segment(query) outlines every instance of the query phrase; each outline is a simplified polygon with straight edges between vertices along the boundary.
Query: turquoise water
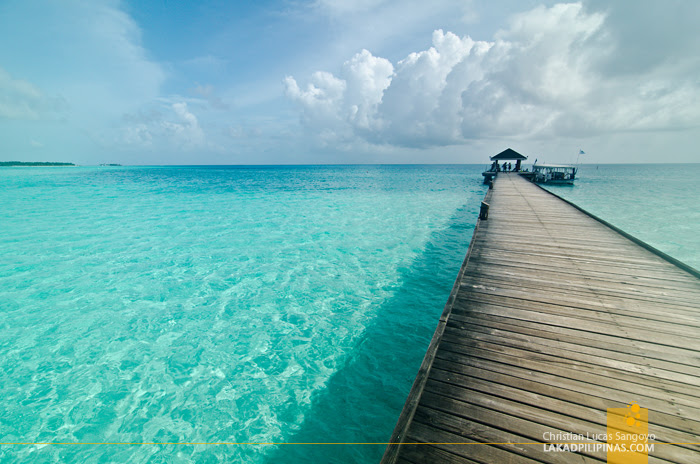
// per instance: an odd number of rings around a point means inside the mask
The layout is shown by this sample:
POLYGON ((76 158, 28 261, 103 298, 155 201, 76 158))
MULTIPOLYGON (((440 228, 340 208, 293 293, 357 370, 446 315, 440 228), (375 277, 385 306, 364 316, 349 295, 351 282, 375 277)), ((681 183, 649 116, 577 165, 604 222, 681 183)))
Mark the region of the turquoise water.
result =
MULTIPOLYGON (((378 442, 387 441, 469 243, 479 201, 484 192, 477 166, 348 166, 239 168, 193 167, 107 168, 11 168, 0 170, 0 219, 0 391, 0 439, 4 442, 378 442)), ((377 461, 383 446, 329 447, 285 446, 280 451, 274 446, 198 445, 154 446, 97 445, 81 446, 1 446, 0 459, 40 462, 298 462, 298 457, 329 462, 377 461)))
MULTIPOLYGON (((0 170, 0 309, 0 442, 282 442, 387 442, 466 251, 484 192, 479 166, 328 166, 324 167, 225 167, 5 168, 0 170)), ((700 262, 698 190, 695 181, 700 165, 626 166, 583 166, 576 186, 551 189, 696 268, 700 262)), ((0 462, 247 462, 270 463, 319 462, 378 462, 385 447, 379 445, 182 445, 0 445, 0 462)))
POLYGON ((575 186, 547 186, 548 189, 677 259, 695 268, 700 269, 700 184, 700 164, 648 164, 644 165, 582 165, 575 186))

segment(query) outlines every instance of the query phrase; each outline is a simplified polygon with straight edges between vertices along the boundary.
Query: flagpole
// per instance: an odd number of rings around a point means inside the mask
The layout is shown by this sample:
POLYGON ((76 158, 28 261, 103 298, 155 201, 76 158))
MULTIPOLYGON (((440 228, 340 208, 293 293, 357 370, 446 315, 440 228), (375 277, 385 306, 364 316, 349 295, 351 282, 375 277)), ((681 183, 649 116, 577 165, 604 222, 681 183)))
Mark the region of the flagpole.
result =
POLYGON ((576 171, 580 170, 579 169, 579 163, 580 155, 586 153, 581 149, 579 149, 579 151, 576 162, 576 171))

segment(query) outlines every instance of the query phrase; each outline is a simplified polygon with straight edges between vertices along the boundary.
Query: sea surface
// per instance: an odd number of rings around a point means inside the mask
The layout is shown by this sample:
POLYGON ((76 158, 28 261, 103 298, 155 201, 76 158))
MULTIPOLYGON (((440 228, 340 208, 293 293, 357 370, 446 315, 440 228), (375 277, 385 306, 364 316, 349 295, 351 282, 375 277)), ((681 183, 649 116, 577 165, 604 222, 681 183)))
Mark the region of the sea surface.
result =
MULTIPOLYGON (((291 463, 296 462, 378 462, 384 445, 300 444, 295 443, 383 443, 389 438, 469 244, 484 190, 481 165, 423 166, 168 167, 0 168, 0 442, 35 443, 0 446, 0 461, 172 463, 207 462, 291 463)), ((695 268, 700 262, 699 165, 615 166, 583 166, 576 186, 551 189, 695 268)))

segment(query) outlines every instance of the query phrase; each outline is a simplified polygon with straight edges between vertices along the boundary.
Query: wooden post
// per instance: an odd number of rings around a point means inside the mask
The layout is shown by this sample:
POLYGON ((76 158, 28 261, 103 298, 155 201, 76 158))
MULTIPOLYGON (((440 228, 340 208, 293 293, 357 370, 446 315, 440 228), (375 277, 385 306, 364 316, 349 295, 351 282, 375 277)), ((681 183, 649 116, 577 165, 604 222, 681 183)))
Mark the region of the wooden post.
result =
POLYGON ((489 186, 489 190, 492 190, 493 188, 493 180, 490 180, 488 184, 489 186))
POLYGON ((482 201, 479 215, 479 219, 484 220, 488 220, 489 204, 483 201, 482 201))

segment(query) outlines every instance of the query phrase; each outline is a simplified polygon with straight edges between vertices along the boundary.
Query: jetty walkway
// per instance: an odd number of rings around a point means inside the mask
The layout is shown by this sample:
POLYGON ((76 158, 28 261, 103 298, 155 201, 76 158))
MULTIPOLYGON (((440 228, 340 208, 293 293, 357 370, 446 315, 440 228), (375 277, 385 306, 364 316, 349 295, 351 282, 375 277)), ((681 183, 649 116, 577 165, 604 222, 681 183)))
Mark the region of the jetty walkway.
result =
POLYGON ((571 463, 606 462, 606 451, 548 452, 543 444, 567 433, 589 436, 606 433, 607 408, 624 408, 634 401, 649 412, 648 433, 655 435, 654 450, 648 455, 648 463, 699 463, 700 455, 700 279, 697 272, 599 220, 514 173, 500 173, 484 201, 490 204, 488 219, 478 221, 466 258, 381 463, 571 463))

